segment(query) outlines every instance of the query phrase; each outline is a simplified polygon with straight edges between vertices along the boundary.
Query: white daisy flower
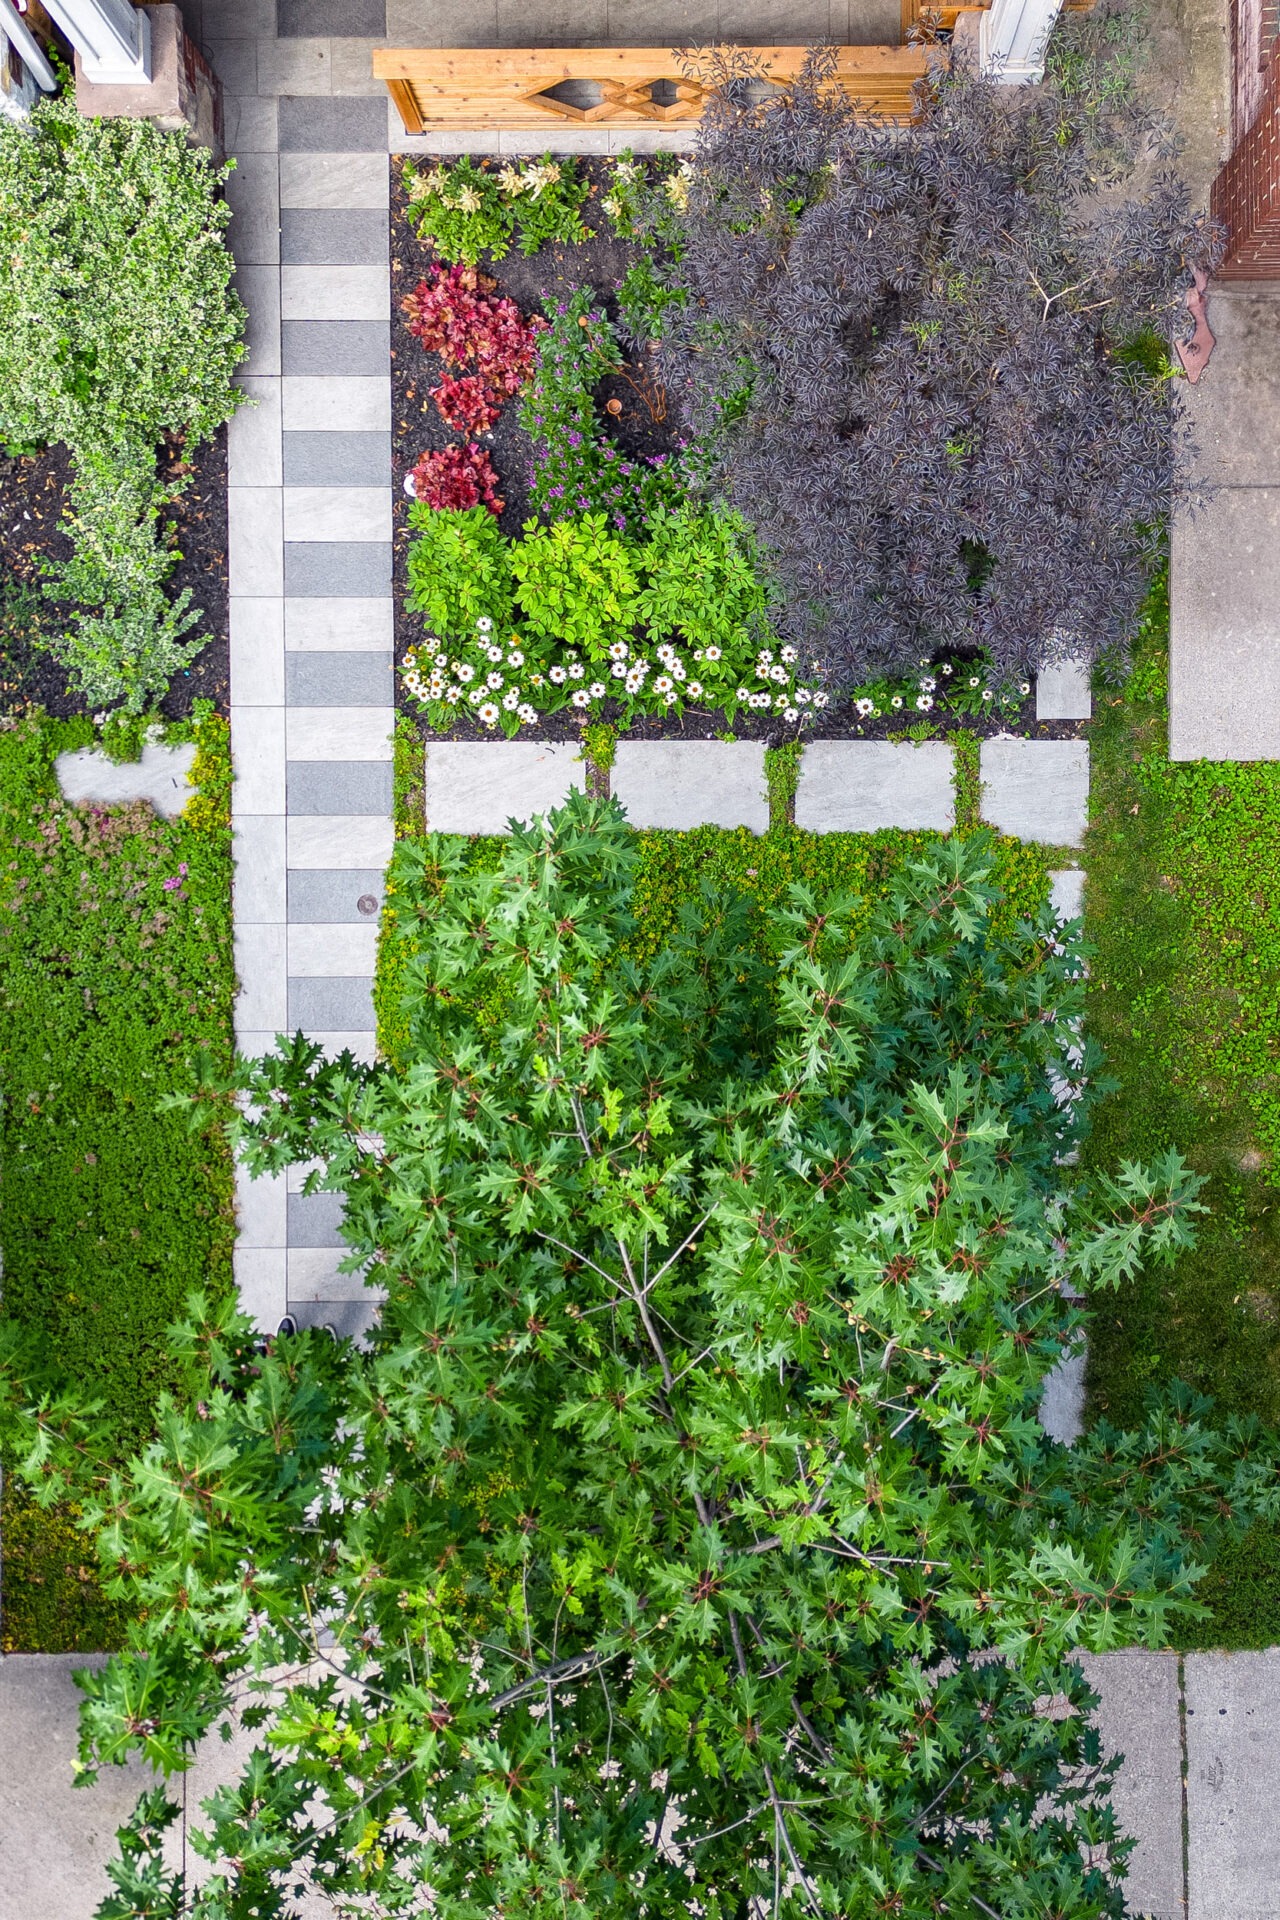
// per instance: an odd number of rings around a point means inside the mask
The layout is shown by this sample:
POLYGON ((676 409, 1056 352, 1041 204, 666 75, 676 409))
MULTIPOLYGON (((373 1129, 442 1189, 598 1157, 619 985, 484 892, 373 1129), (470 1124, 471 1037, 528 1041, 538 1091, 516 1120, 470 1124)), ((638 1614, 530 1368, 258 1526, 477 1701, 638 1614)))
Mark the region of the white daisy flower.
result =
POLYGON ((703 691, 701 683, 695 679, 688 682, 687 691, 691 699, 697 700, 702 697, 703 691))
POLYGON ((812 696, 809 688, 801 687, 796 690, 795 698, 799 704, 807 704, 812 696))
POLYGON ((661 694, 665 694, 672 690, 673 683, 669 674, 658 675, 654 682, 654 691, 661 694))
POLYGON ((950 677, 953 672, 953 666, 949 663, 943 663, 938 670, 943 677, 950 677))
POLYGON ((936 687, 936 681, 933 677, 927 676, 923 676, 917 684, 923 693, 932 693, 936 687))
POLYGON ((607 689, 605 683, 597 680, 591 683, 588 690, 592 699, 600 699, 605 696, 607 689))
POLYGON ((816 708, 824 708, 828 703, 828 695, 824 692, 815 692, 813 696, 813 703, 816 708))
POLYGON ((786 664, 794 664, 798 658, 798 654, 797 649, 792 646, 785 646, 781 649, 780 656, 781 661, 786 664))
POLYGON ((507 664, 512 667, 517 669, 524 665, 525 657, 523 653, 520 649, 516 648, 510 651, 507 656, 507 664))
POLYGON ((972 676, 968 679, 967 684, 970 689, 976 689, 980 684, 980 678, 977 676, 972 676))
POLYGON ((670 669, 673 676, 677 681, 683 681, 686 677, 686 670, 684 664, 679 659, 675 659, 670 664, 670 669))
POLYGON ((503 695, 502 704, 507 711, 515 711, 520 703, 520 687, 509 687, 503 695))
POLYGON ((628 669, 625 661, 617 660, 612 662, 610 669, 611 676, 617 678, 625 678, 628 674, 628 669))
POLYGON ((503 658, 503 648, 499 645, 488 645, 484 650, 487 658, 492 662, 496 664, 501 662, 503 658))
MULTIPOLYGON (((869 698, 859 698, 855 703, 855 710, 860 716, 867 717, 873 712, 874 702, 869 698)), ((802 689, 796 697, 807 700, 808 696, 807 691, 802 689)))
POLYGON ((538 716, 534 707, 527 703, 523 703, 517 709, 518 718, 524 724, 528 725, 536 723, 538 716))
POLYGON ((982 692, 982 699, 985 701, 991 700, 993 697, 992 689, 988 688, 984 688, 982 692))
POLYGON ((585 668, 581 662, 577 661, 573 661, 570 665, 568 670, 570 679, 582 679, 585 675, 585 668))
POLYGON ((566 669, 559 665, 552 665, 548 671, 548 676, 555 685, 562 685, 567 679, 566 669))
POLYGON ((738 702, 747 702, 751 697, 748 689, 740 687, 736 690, 735 697, 738 702))
POLYGON ((625 689, 629 694, 635 694, 642 690, 644 681, 644 676, 634 670, 626 676, 625 689))
POLYGON ((447 654, 439 653, 434 656, 434 666, 439 669, 444 670, 449 667, 449 662, 447 654))
POLYGON ((470 704, 477 705, 484 700, 486 690, 482 685, 469 690, 467 697, 470 704))
POLYGON ((799 717, 798 711, 794 708, 789 708, 784 710, 783 717, 785 722, 789 724, 793 724, 797 722, 799 717))
POLYGON ((579 688, 572 693, 572 704, 576 707, 583 708, 590 704, 591 697, 587 689, 579 688))
POLYGON ((773 655, 771 650, 765 649, 760 651, 758 658, 758 662, 769 666, 773 661, 773 655))
POLYGON ((716 662, 720 660, 722 656, 722 649, 717 646, 710 646, 705 651, 705 659, 711 662, 716 662))
POLYGON ((926 712, 931 710, 934 703, 932 697, 927 694, 922 694, 916 699, 915 704, 917 710, 926 712))
POLYGON ((453 684, 446 688, 444 699, 450 704, 455 704, 461 698, 462 690, 460 686, 453 684))
POLYGON ((500 672, 495 670, 486 676, 486 684, 489 689, 496 692, 504 685, 504 675, 500 672))
POLYGON ((466 661, 456 665, 455 670, 458 679, 464 683, 468 683, 474 678, 475 670, 474 666, 466 661))
POLYGON ((891 699, 891 707, 895 710, 901 709, 903 705, 903 701, 901 696, 894 695, 891 699))
POLYGON ((620 640, 611 644, 608 650, 608 657, 615 662, 625 661, 630 653, 626 642, 620 640))
POLYGON ((480 616, 476 622, 476 629, 479 633, 486 634, 492 630, 493 624, 492 619, 486 616, 480 616))
POLYGON ((774 666, 770 670, 770 677, 775 683, 785 684, 789 677, 785 667, 779 664, 774 666))
POLYGON ((493 701, 486 701, 479 706, 478 717, 484 725, 491 727, 496 723, 499 717, 499 708, 493 701))

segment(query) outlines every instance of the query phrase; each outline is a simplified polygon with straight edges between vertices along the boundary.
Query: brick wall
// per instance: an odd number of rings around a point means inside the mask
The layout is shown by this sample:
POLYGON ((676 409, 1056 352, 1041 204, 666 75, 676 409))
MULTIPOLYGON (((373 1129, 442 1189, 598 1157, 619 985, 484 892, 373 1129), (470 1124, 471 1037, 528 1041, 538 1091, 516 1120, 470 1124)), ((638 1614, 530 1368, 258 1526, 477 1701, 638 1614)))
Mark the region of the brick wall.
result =
POLYGON ((1213 215, 1228 229, 1228 251, 1218 279, 1280 279, 1280 41, 1276 40, 1277 16, 1275 0, 1232 0, 1234 152, 1214 183, 1211 202, 1213 215))

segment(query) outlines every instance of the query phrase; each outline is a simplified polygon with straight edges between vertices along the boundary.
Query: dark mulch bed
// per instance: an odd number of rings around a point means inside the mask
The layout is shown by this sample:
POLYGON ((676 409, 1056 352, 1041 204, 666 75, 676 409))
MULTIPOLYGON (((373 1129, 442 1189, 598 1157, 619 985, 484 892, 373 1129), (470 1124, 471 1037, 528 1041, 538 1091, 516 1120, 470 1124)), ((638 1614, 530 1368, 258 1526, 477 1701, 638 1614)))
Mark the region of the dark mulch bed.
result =
MULTIPOLYGON (((446 371, 437 355, 425 353, 407 326, 400 304, 437 259, 431 244, 418 240, 410 223, 400 167, 391 179, 391 237, 395 639, 397 665, 424 637, 422 617, 406 608, 409 501, 402 483, 424 451, 458 443, 461 437, 446 427, 429 395, 446 371)), ((526 313, 539 312, 546 297, 564 297, 584 284, 592 286, 611 315, 615 315, 614 288, 644 249, 609 237, 607 219, 601 214, 597 238, 581 246, 545 248, 529 259, 514 251, 497 264, 483 257, 479 267, 526 313)), ((610 433, 625 454, 639 457, 672 451, 681 433, 674 398, 667 394, 666 418, 656 422, 637 388, 650 385, 642 362, 630 366, 631 380, 613 377, 600 388, 600 407, 615 396, 622 404, 621 416, 610 422, 610 433)), ((724 735, 778 745, 797 733, 772 715, 742 713, 731 723, 721 712, 632 718, 627 727, 628 739, 709 739, 724 735)), ((518 424, 518 401, 510 402, 483 442, 501 479, 504 507, 499 523, 508 537, 517 537, 530 513, 527 496, 532 446, 518 424)), ((998 714, 941 718, 938 733, 962 729, 985 737, 1004 732, 1045 739, 1075 738, 1081 730, 1077 723, 1036 723, 1034 695, 1019 709, 998 714)), ((922 715, 858 723, 848 707, 833 706, 803 732, 805 738, 890 738, 901 734, 922 715)), ((577 740, 590 719, 617 722, 618 703, 605 700, 594 717, 568 709, 543 717, 536 728, 522 729, 519 738, 577 740)), ((461 740, 504 737, 463 716, 451 729, 436 735, 414 703, 406 702, 397 684, 397 701, 427 739, 461 740)), ((593 190, 583 210, 587 226, 593 225, 592 204, 611 174, 605 162, 586 158, 579 163, 593 190)))
MULTIPOLYGON (((211 699, 222 714, 228 711, 229 663, 227 547, 227 451, 225 429, 193 455, 189 469, 181 440, 168 441, 161 453, 162 471, 177 478, 187 472, 189 484, 173 503, 174 543, 181 556, 167 586, 171 594, 189 588, 208 642, 189 668, 175 675, 159 707, 167 719, 183 718, 196 698, 211 699)), ((71 465, 65 447, 52 447, 30 458, 11 458, 0 453, 0 581, 39 589, 41 559, 69 558, 70 544, 61 523, 71 465)), ((38 705, 56 717, 67 718, 91 711, 81 696, 73 692, 63 669, 28 638, 5 635, 0 644, 0 712, 13 715, 38 705)), ((54 627, 60 609, 46 602, 40 617, 54 627)))

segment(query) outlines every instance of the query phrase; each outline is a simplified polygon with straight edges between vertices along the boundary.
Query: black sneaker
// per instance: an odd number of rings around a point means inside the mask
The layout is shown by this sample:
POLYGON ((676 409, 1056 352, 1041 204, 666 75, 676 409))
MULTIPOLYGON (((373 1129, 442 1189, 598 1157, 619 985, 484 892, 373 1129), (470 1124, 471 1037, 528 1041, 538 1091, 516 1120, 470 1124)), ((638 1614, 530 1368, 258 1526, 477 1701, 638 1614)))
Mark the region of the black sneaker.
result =
POLYGON ((286 1314, 279 1322, 276 1332, 276 1337, 295 1336, 298 1331, 296 1319, 291 1314, 286 1314))

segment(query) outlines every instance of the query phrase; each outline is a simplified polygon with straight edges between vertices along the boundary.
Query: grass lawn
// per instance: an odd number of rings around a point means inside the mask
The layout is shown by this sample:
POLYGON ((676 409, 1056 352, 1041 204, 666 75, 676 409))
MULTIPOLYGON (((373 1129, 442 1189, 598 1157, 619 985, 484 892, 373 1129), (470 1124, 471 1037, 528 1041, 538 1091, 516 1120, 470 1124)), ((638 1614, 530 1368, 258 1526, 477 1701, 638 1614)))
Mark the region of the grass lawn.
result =
MULTIPOLYGON (((1170 1270, 1142 1275, 1100 1303, 1091 1337, 1088 1383, 1091 1410, 1125 1424, 1136 1418, 1147 1385, 1177 1375, 1230 1409, 1280 1420, 1280 764, 1170 764, 1167 755, 1167 600, 1163 583, 1152 596, 1134 673, 1121 693, 1100 696, 1092 734, 1091 824, 1085 852, 1087 929, 1094 947, 1087 1018, 1121 1087, 1098 1111, 1083 1163, 1110 1166, 1176 1146, 1208 1180, 1198 1244, 1170 1270)), ((1260 1528, 1218 1562, 1200 1592, 1216 1617, 1189 1631, 1185 1644, 1247 1646, 1280 1642, 1280 1533, 1260 1528)))
MULTIPOLYGON (((0 735, 0 1044, 6 1094, 0 1125, 5 1180, 0 1205, 4 1311, 42 1334, 50 1358, 105 1405, 125 1454, 147 1435, 155 1397, 173 1378, 162 1335, 193 1287, 217 1296, 230 1289, 234 1224, 232 1160, 218 1132, 191 1133, 184 1114, 158 1111, 164 1096, 189 1085, 187 1062, 199 1045, 229 1057, 234 979, 231 936, 230 762, 225 723, 209 716, 173 734, 197 738, 199 794, 179 821, 163 822, 146 806, 76 809, 61 800, 53 770, 55 754, 93 741, 90 723, 25 720, 0 735)), ((115 1635, 114 1614, 97 1589, 92 1552, 67 1513, 41 1514, 7 1474, 4 1493, 3 1649, 56 1651, 109 1646, 115 1635)))

